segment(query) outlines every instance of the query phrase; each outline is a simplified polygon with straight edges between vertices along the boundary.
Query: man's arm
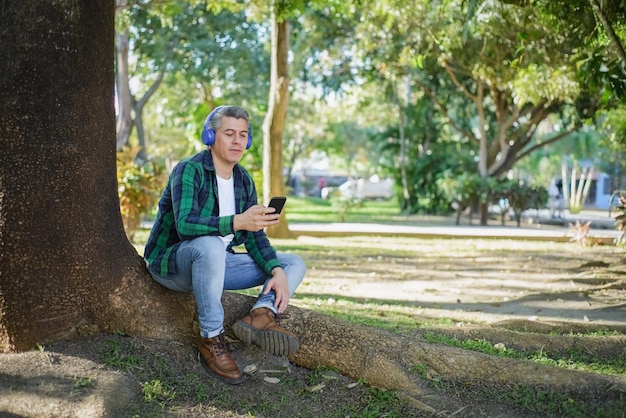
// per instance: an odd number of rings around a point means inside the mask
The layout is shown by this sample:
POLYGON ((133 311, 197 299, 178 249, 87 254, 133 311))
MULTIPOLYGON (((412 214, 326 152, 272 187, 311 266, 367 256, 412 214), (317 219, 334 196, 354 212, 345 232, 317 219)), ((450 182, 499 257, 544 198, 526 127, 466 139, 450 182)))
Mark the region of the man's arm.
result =
POLYGON ((216 203, 213 197, 213 186, 208 179, 204 179, 204 170, 201 165, 193 163, 185 163, 178 166, 171 179, 172 203, 177 232, 182 239, 191 239, 199 236, 210 235, 218 235, 223 236, 233 233, 233 217, 226 217, 212 216, 216 203), (203 205, 198 200, 201 187, 207 191, 208 199, 203 205))

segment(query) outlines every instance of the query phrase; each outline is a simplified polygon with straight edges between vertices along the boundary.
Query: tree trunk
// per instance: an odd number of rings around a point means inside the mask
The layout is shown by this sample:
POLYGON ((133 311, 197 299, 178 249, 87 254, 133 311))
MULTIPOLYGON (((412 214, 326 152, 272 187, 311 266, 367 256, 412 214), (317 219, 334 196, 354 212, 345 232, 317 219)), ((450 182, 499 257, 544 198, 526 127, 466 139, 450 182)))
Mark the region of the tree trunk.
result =
MULTIPOLYGON (((145 164, 148 160, 148 156, 143 125, 143 110, 146 104, 162 83, 165 74, 165 70, 160 71, 155 81, 140 99, 136 100, 130 90, 129 59, 128 60, 129 48, 129 39, 128 28, 121 32, 116 32, 116 44, 117 72, 116 76, 118 112, 117 119, 117 125, 116 150, 120 151, 126 146, 130 145, 130 138, 133 128, 136 127, 137 133, 138 144, 141 148, 136 157, 138 164, 145 164)), ((116 0, 116 13, 128 6, 126 0, 116 0)))
POLYGON ((132 100, 135 119, 134 124, 137 129, 137 134, 138 144, 141 148, 136 157, 137 162, 141 165, 145 164, 148 160, 147 146, 145 138, 145 134, 143 126, 143 111, 148 101, 160 86, 164 78, 165 71, 161 69, 155 81, 149 88, 139 101, 132 100))
POLYGON ((109 0, 90 2, 64 2, 23 0, 2 11, 3 29, 0 33, 0 93, 4 104, 0 119, 0 311, 0 352, 32 349, 36 344, 75 336, 96 329, 157 337, 171 327, 180 327, 188 333, 188 316, 167 301, 189 299, 188 295, 170 295, 152 284, 143 262, 127 239, 122 225, 116 182, 116 139, 114 103, 114 3, 109 0), (187 321, 186 327, 180 324, 177 317, 187 321))
POLYGON ((488 204, 487 202, 483 202, 481 201, 478 206, 479 207, 480 217, 480 226, 484 226, 488 225, 489 214, 488 209, 488 204))
MULTIPOLYGON (((397 86, 392 85, 393 91, 396 107, 397 105, 399 120, 398 119, 399 135, 399 140, 400 144, 399 155, 400 175, 402 191, 402 203, 401 210, 404 214, 410 211, 410 194, 408 184, 407 166, 408 164, 408 140, 405 133, 406 119, 405 110, 402 105, 400 99, 397 86)), ((410 76, 409 74, 407 84, 407 111, 411 104, 410 97, 410 76)))
POLYGON ((116 150, 121 151, 125 146, 129 145, 129 140, 133 127, 133 121, 131 113, 132 107, 132 96, 130 90, 128 63, 128 29, 121 32, 116 32, 116 59, 117 69, 116 82, 117 88, 117 103, 118 107, 117 122, 116 150))
MULTIPOLYGON (((272 196, 284 196, 283 167, 282 152, 283 146, 283 135, 287 113, 289 94, 289 66, 288 62, 289 44, 289 23, 285 20, 278 23, 275 9, 272 8, 271 68, 269 100, 268 111, 263 124, 263 199, 266 204, 272 196)), ((271 237, 289 238, 292 234, 289 229, 286 210, 285 210, 278 225, 268 228, 266 233, 271 237)))

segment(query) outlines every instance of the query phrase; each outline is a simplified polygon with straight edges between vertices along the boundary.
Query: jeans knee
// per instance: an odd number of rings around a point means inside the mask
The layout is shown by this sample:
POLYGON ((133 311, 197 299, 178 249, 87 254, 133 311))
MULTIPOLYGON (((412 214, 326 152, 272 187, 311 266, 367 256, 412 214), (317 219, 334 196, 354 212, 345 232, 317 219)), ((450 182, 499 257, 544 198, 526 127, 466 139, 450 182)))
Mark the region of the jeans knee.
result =
POLYGON ((279 258, 282 266, 286 273, 289 281, 297 286, 301 283, 306 273, 306 265, 303 259, 299 255, 293 254, 282 254, 279 258))

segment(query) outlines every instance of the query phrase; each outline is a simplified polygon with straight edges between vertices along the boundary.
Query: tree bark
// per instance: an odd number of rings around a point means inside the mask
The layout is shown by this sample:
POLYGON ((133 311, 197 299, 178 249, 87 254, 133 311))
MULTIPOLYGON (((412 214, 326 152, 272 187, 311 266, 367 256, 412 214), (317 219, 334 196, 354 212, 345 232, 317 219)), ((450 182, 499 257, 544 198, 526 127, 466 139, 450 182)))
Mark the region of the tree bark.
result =
POLYGON ((68 338, 97 329, 158 336, 172 327, 189 328, 178 323, 181 314, 167 302, 170 297, 180 301, 181 295, 170 296, 159 289, 138 285, 149 280, 143 262, 125 236, 119 206, 116 179, 116 138, 114 100, 114 3, 109 0, 98 0, 94 3, 24 0, 2 10, 3 28, 0 33, 0 93, 4 109, 0 115, 0 304, 0 352, 29 350, 40 343, 68 338), (142 293, 148 287, 148 298, 142 293))
MULTIPOLYGON (((271 72, 268 110, 263 125, 263 142, 264 146, 263 153, 263 198, 266 204, 272 196, 284 196, 283 165, 282 151, 283 147, 283 136, 287 114, 289 95, 289 66, 288 62, 289 44, 289 24, 288 20, 277 21, 276 11, 273 6, 272 12, 271 65, 271 72)), ((287 220, 287 210, 285 210, 278 225, 269 227, 266 232, 271 237, 288 238, 292 236, 287 220)))
POLYGON ((117 117, 117 125, 116 150, 120 151, 129 144, 129 140, 134 124, 131 113, 132 107, 132 96, 130 90, 128 63, 128 31, 127 29, 122 32, 115 32, 117 50, 116 54, 117 74, 116 78, 117 92, 117 102, 118 106, 117 117))

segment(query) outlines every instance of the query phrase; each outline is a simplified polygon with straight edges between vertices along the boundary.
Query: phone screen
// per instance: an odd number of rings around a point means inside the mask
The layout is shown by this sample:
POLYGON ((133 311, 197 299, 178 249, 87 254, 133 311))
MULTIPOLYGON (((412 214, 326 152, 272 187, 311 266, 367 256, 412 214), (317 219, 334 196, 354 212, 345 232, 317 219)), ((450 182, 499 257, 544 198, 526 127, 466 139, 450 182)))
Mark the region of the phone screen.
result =
POLYGON ((268 206, 276 209, 275 213, 280 214, 283 208, 286 201, 286 197, 272 197, 269 202, 268 206))

